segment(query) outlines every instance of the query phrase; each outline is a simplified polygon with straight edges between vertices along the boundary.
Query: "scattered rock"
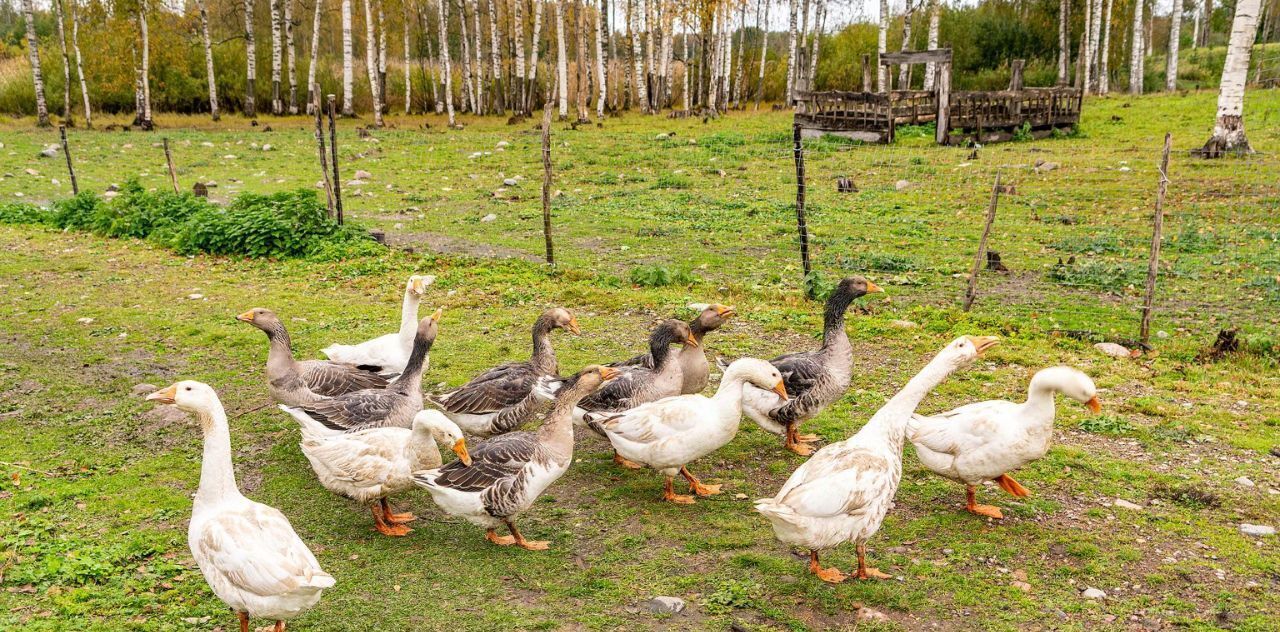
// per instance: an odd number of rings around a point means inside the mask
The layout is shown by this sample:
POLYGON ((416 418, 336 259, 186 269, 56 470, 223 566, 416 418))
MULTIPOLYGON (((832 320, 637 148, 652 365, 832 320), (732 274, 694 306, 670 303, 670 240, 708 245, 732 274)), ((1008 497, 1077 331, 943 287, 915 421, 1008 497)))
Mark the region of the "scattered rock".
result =
POLYGON ((1119 358, 1126 358, 1133 357, 1129 349, 1119 344, 1108 342, 1094 344, 1094 348, 1106 355, 1119 358))
POLYGON ((671 137, 673 135, 669 133, 660 133, 654 136, 654 140, 665 140, 671 137))
POLYGON ((200 300, 204 298, 203 294, 197 293, 191 293, 186 297, 190 300, 200 300))
POLYGON ((882 612, 868 607, 859 608, 855 617, 857 621, 864 622, 887 622, 890 620, 888 616, 882 612))
POLYGON ((1158 330, 1156 333, 1157 338, 1164 339, 1169 338, 1170 334, 1163 330, 1158 330))
POLYGON ((1087 587, 1081 594, 1081 596, 1087 599, 1092 599, 1094 600, 1103 599, 1107 596, 1105 592, 1099 589, 1091 587, 1087 587))
POLYGON ((28 168, 23 171, 28 175, 35 176, 39 176, 39 172, 33 169, 29 168, 28 168))
POLYGON ((1255 525, 1247 523, 1242 523, 1239 528, 1240 532, 1245 535, 1259 537, 1273 536, 1277 533, 1275 526, 1265 525, 1255 525))
POLYGON ((106 189, 107 192, 117 192, 119 191, 119 187, 118 185, 113 183, 113 184, 108 185, 106 189))
POLYGON ((491 222, 497 220, 497 215, 490 213, 481 218, 480 222, 491 222))
POLYGON ((509 144, 507 141, 503 140, 504 141, 499 141, 496 145, 497 148, 505 148, 509 146, 509 144))
POLYGON ((1255 487, 1255 483, 1247 477, 1243 476, 1234 479, 1235 483, 1241 486, 1251 488, 1255 487))
POLYGON ((119 195, 119 191, 109 190, 103 193, 103 197, 107 199, 111 199, 119 195))
POLYGON ((1112 506, 1140 512, 1144 507, 1134 503, 1123 499, 1118 498, 1113 501, 1112 506))
POLYGON ((919 326, 917 323, 907 320, 892 320, 887 324, 891 327, 901 329, 913 329, 919 326))
POLYGON ((1030 593, 1032 589, 1031 585, 1024 581, 1016 580, 1011 583, 1012 587, 1021 591, 1025 593, 1030 593))
POLYGON ((1119 171, 1124 172, 1130 172, 1133 170, 1129 167, 1127 166, 1123 166, 1119 168, 1119 171))
POLYGON ((360 179, 356 178, 358 179, 351 180, 347 182, 347 186, 362 186, 368 183, 364 180, 360 179))
POLYGON ((81 317, 75 321, 80 324, 85 324, 85 325, 93 323, 96 319, 89 317, 81 317))
POLYGON ((1280 457, 1280 446, 1275 446, 1270 449, 1270 454, 1277 457, 1280 457))
POLYGON ((367 180, 372 179, 372 174, 365 170, 357 170, 354 175, 355 178, 361 180, 367 180))
POLYGON ((514 178, 507 178, 503 180, 503 185, 507 187, 514 187, 519 185, 519 181, 514 178))
POLYGON ((40 151, 39 155, 44 158, 52 158, 57 157, 58 153, 58 148, 52 146, 44 148, 40 151))
POLYGON ((685 607, 685 601, 677 597, 659 596, 641 603, 640 606, 650 613, 655 614, 676 614, 681 612, 685 607))
POLYGON ((273 149, 273 145, 269 144, 263 144, 261 148, 262 151, 270 151, 273 149))
POLYGON ((231 154, 223 155, 223 159, 228 160, 233 160, 237 158, 235 155, 231 154))
POLYGON ((1055 170, 1060 167, 1058 163, 1044 161, 1041 159, 1037 159, 1034 169, 1038 174, 1055 170))
POLYGON ((148 383, 140 383, 131 388, 131 394, 138 396, 144 396, 159 389, 156 385, 148 383))
POLYGON ((895 190, 901 191, 911 187, 911 183, 904 179, 902 180, 898 180, 895 184, 895 190))
POLYGON ((202 147, 213 147, 214 143, 208 141, 204 141, 200 143, 202 147))

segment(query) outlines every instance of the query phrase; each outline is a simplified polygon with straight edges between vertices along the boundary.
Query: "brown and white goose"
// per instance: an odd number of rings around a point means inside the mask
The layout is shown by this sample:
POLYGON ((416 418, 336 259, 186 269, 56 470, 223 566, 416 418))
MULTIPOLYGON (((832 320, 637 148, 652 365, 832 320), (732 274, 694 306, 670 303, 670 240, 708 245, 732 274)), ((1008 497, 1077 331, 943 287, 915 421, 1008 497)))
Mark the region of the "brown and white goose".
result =
POLYGON ((484 440, 470 450, 471 465, 455 461, 441 468, 414 473, 414 482, 428 490, 439 507, 448 514, 460 517, 486 529, 486 539, 497 545, 516 545, 529 550, 548 549, 548 542, 526 540, 515 524, 517 517, 529 509, 541 494, 567 470, 572 460, 573 446, 572 410, 580 400, 617 374, 616 368, 591 366, 584 369, 578 380, 557 393, 554 403, 543 424, 536 432, 512 432, 484 440), (511 536, 497 536, 496 527, 505 525, 511 536))
POLYGON ((362 369, 355 365, 324 360, 311 360, 299 361, 294 358, 289 335, 279 318, 273 311, 263 308, 254 308, 237 316, 237 320, 251 324, 264 332, 269 340, 269 348, 266 367, 269 394, 279 403, 290 406, 299 406, 315 402, 326 396, 335 396, 365 389, 379 389, 387 387, 388 379, 374 371, 362 369))
POLYGON ((487 370, 453 391, 429 399, 468 434, 480 436, 491 436, 511 431, 535 416, 541 406, 550 396, 544 390, 534 388, 545 378, 558 376, 558 364, 550 337, 551 332, 556 329, 566 329, 576 335, 581 333, 577 319, 567 308, 554 308, 544 311, 535 322, 532 329, 533 349, 530 360, 500 365, 487 370))
POLYGON ((380 427, 410 427, 415 416, 422 408, 421 382, 426 357, 435 340, 442 310, 438 310, 420 322, 415 336, 413 350, 404 372, 384 389, 365 389, 330 398, 322 398, 299 407, 284 407, 285 411, 294 416, 305 429, 310 421, 338 431, 354 431, 380 427))
MULTIPOLYGON (((398 333, 389 333, 355 345, 333 344, 321 350, 332 361, 352 364, 384 374, 395 374, 403 371, 411 354, 413 342, 419 318, 417 314, 421 299, 426 290, 436 279, 431 275, 412 275, 406 283, 402 303, 400 327, 398 333)), ((429 357, 425 365, 429 367, 429 357)))
POLYGON ((845 315, 852 301, 868 293, 883 291, 879 286, 859 276, 842 279, 825 303, 823 345, 815 351, 791 353, 769 360, 782 374, 791 399, 787 401, 771 391, 749 385, 744 389, 743 408, 745 413, 766 431, 783 436, 785 448, 803 456, 811 455, 814 449, 810 444, 818 438, 814 435, 799 435, 798 430, 801 423, 816 416, 843 395, 852 378, 852 346, 845 330, 845 315))
MULTIPOLYGON (((706 334, 719 329, 727 320, 735 314, 734 308, 719 304, 711 304, 702 309, 698 316, 687 324, 697 345, 685 345, 676 354, 681 372, 681 387, 680 394, 691 394, 700 393, 707 387, 710 368, 702 344, 706 334)), ((619 368, 634 365, 640 365, 649 368, 655 368, 654 354, 651 352, 609 365, 619 368)))

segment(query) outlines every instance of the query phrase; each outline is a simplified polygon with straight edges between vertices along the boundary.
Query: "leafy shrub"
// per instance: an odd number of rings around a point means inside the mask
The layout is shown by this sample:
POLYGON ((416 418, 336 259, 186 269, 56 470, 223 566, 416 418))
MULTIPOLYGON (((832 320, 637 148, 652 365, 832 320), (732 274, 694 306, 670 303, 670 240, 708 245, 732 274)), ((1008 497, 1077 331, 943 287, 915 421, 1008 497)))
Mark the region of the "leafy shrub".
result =
POLYGON ((313 190, 300 189, 268 195, 241 193, 226 210, 210 205, 193 215, 177 234, 173 242, 176 249, 185 254, 200 252, 222 255, 242 255, 252 257, 293 257, 310 255, 325 241, 340 243, 361 240, 361 234, 354 229, 338 225, 327 216, 327 210, 313 190))
POLYGON ((152 238, 162 242, 167 241, 187 219, 201 210, 212 207, 209 202, 190 193, 175 194, 170 192, 149 192, 135 179, 131 179, 121 187, 120 195, 105 203, 96 204, 89 223, 89 229, 98 234, 111 237, 152 238))
POLYGON ((855 267, 860 269, 890 272, 905 272, 917 269, 917 263, 911 258, 907 256, 887 253, 866 253, 853 258, 851 264, 855 267))
POLYGON ((1134 427, 1128 421, 1121 417, 1112 415, 1102 414, 1085 418, 1079 425, 1080 430, 1096 434, 1121 435, 1129 434, 1134 431, 1134 427))
POLYGON ((103 202, 97 195, 91 192, 83 192, 73 197, 54 202, 52 206, 52 222, 54 226, 63 229, 90 230, 99 207, 103 202))
POLYGON ((749 608, 754 607, 762 592, 762 585, 750 580, 741 580, 729 579, 720 583, 715 590, 708 594, 703 605, 708 613, 715 614, 723 614, 735 609, 749 608))
POLYGON ((1247 288, 1258 290, 1270 301, 1280 301, 1280 276, 1260 276, 1252 279, 1244 285, 1247 288))
POLYGON ((33 204, 27 203, 1 203, 0 208, 0 223, 7 224, 43 224, 51 221, 51 216, 49 212, 33 204))
POLYGON ((1129 285, 1136 282, 1138 278, 1134 267, 1124 264, 1086 261, 1080 262, 1056 263, 1047 274, 1048 280, 1062 285, 1093 288, 1112 291, 1120 291, 1129 285))
POLYGON ((812 270, 804 279, 804 290, 805 294, 809 299, 817 301, 825 301, 834 290, 837 283, 816 270, 812 270))
POLYGON ((674 272, 662 266, 639 266, 632 269, 630 273, 630 280, 633 285, 644 287, 663 287, 671 285, 690 285, 697 280, 690 272, 678 270, 674 272))

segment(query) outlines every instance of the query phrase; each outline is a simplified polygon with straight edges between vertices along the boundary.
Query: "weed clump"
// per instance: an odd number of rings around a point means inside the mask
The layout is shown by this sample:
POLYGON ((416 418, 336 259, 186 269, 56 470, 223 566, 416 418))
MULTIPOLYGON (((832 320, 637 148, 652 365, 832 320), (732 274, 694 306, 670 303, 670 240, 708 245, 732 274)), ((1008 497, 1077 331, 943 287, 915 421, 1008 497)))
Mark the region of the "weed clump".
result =
POLYGON ((1216 508, 1221 505, 1221 500, 1215 493, 1189 485, 1177 485, 1159 484, 1153 489, 1152 494, 1154 498, 1170 501, 1181 506, 1195 509, 1216 508))
POLYGON ((664 266, 640 266, 633 268, 630 272, 630 280, 632 285, 649 288, 664 287, 673 285, 690 286, 696 281, 696 277, 688 271, 680 270, 672 271, 664 266))

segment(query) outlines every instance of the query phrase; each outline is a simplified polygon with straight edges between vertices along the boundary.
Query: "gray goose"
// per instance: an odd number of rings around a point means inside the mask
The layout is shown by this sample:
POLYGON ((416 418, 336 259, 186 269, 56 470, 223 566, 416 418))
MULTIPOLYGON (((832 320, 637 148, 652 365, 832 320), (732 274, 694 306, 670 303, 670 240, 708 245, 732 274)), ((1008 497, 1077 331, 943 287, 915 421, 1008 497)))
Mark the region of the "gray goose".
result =
MULTIPOLYGON (((682 383, 679 395, 701 393, 707 387, 709 374, 709 364, 701 346, 706 334, 719 329, 727 320, 735 314, 734 308, 720 304, 710 304, 687 324, 697 345, 685 345, 676 353, 681 371, 682 383)), ((655 367, 654 356, 651 352, 609 365, 619 368, 634 365, 639 365, 651 368, 655 367)))
POLYGON ((437 309, 432 315, 421 320, 416 332, 412 351, 404 372, 384 389, 367 389, 329 398, 323 398, 299 407, 284 409, 296 418, 305 429, 317 423, 331 429, 345 432, 384 427, 410 428, 415 416, 422 409, 423 401, 421 383, 425 359, 436 338, 441 310, 437 309))
POLYGON ((558 378, 558 362, 549 336, 554 329, 566 329, 576 335, 581 333, 576 317, 568 310, 563 308, 553 308, 542 312, 532 328, 533 348, 529 361, 503 364, 487 370, 453 391, 429 399, 468 434, 479 436, 492 436, 510 431, 531 419, 539 412, 541 405, 550 397, 541 387, 547 378, 558 378))
POLYGON ((529 509, 541 494, 567 470, 572 460, 573 440, 572 411, 579 401, 616 375, 618 371, 610 367, 590 366, 585 368, 576 381, 558 392, 553 405, 542 426, 536 432, 512 432, 484 440, 470 450, 470 465, 455 461, 441 468, 414 473, 413 482, 429 491, 437 505, 448 514, 457 516, 486 529, 486 540, 504 546, 513 544, 529 550, 546 550, 548 542, 526 540, 515 524, 517 517, 529 509), (495 529, 505 525, 511 536, 498 536, 495 529))
POLYGON ((335 396, 365 389, 381 389, 387 386, 388 378, 355 365, 324 360, 312 360, 298 361, 293 356, 289 334, 277 315, 269 309, 254 308, 237 316, 237 320, 251 324, 264 332, 269 340, 269 348, 266 367, 269 393, 276 402, 289 406, 300 406, 318 401, 326 396, 335 396))
POLYGON ((845 330, 845 315, 852 301, 868 293, 883 291, 880 287, 860 276, 852 276, 842 280, 825 302, 823 342, 818 350, 786 354, 769 360, 782 374, 790 400, 785 400, 773 392, 747 384, 743 394, 743 412, 766 431, 783 436, 786 449, 807 457, 814 449, 811 443, 817 440, 817 435, 799 435, 798 428, 801 423, 814 417, 841 397, 850 384, 852 373, 852 347, 845 330))

